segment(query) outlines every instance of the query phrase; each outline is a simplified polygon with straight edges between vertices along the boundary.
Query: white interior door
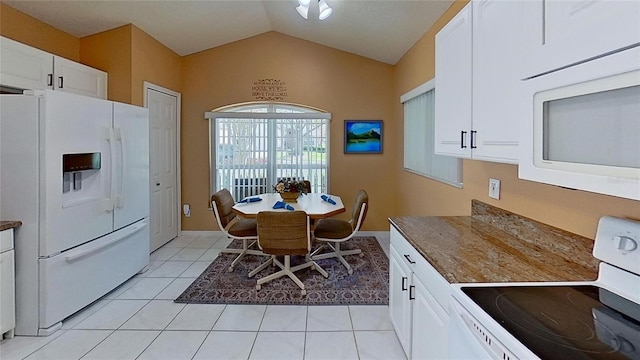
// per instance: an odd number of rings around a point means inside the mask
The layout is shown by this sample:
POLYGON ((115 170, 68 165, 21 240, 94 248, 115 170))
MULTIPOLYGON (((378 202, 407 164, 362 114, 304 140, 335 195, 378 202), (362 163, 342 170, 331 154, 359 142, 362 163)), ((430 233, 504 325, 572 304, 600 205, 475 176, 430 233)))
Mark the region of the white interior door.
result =
POLYGON ((179 214, 177 210, 179 206, 177 151, 178 153, 178 123, 180 94, 155 86, 149 85, 146 89, 146 105, 149 109, 150 129, 150 208, 150 228, 151 236, 150 251, 153 251, 166 243, 178 235, 179 214))

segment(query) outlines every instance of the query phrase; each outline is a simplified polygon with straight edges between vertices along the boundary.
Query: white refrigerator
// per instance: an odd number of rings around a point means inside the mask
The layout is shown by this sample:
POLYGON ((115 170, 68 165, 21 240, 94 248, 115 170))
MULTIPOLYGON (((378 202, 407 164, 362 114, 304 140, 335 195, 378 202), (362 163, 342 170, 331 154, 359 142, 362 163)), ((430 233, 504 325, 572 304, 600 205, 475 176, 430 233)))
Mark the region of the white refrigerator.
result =
POLYGON ((103 296, 146 267, 149 261, 149 122, 147 109, 135 106, 51 90, 22 95, 0 95, 0 219, 22 220, 22 226, 15 232, 16 270, 16 334, 46 336, 60 328, 62 320, 103 296))

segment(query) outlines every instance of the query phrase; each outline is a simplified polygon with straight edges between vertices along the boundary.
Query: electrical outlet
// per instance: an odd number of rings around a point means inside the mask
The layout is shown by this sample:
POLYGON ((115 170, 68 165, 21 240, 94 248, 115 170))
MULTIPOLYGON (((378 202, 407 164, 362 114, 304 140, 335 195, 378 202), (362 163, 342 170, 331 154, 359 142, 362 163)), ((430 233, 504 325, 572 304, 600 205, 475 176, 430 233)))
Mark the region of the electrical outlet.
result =
POLYGON ((500 180, 491 178, 489 180, 489 197, 492 198, 500 200, 500 180))
POLYGON ((185 217, 190 217, 190 205, 188 204, 184 204, 183 207, 183 212, 185 217))

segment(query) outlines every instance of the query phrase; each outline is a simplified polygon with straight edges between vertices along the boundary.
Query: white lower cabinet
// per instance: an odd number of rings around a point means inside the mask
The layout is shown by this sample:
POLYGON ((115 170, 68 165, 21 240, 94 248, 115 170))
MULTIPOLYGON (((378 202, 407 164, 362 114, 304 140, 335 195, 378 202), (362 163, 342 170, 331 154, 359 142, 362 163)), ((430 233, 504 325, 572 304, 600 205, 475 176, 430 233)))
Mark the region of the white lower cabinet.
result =
POLYGON ((448 331, 449 315, 435 300, 427 288, 418 277, 414 277, 413 281, 414 285, 413 315, 412 344, 411 359, 446 359, 448 356, 448 331))
POLYGON ((389 308, 391 321, 405 353, 409 359, 445 359, 448 355, 448 332, 449 316, 447 311, 450 285, 407 241, 395 228, 391 227, 389 308))
POLYGON ((9 229, 0 232, 0 341, 4 337, 10 338, 13 337, 15 325, 15 265, 13 229, 9 229))

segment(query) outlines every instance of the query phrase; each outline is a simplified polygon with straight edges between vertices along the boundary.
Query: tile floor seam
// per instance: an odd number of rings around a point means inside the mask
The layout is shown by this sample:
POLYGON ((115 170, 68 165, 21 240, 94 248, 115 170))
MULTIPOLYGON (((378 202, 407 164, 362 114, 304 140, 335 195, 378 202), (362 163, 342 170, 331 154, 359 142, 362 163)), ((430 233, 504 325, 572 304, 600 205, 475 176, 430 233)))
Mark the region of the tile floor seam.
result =
POLYGON ((258 335, 259 332, 257 331, 256 330, 255 334, 251 347, 251 348, 247 357, 246 360, 249 360, 251 357, 252 352, 253 354, 253 350, 254 350, 258 335))
MULTIPOLYGON (((96 348, 102 343, 105 341, 117 331, 118 330, 111 330, 111 332, 104 338, 96 344, 81 356, 77 359, 80 360, 83 358, 96 348)), ((89 331, 91 331, 90 329, 89 331)))
POLYGON ((214 328, 216 324, 220 319, 221 318, 223 313, 226 309, 227 308, 227 304, 224 304, 224 308, 220 312, 217 317, 216 319, 211 326, 212 327, 208 330, 210 331, 214 331, 214 328))
MULTIPOLYGON (((151 302, 151 300, 143 299, 139 299, 141 300, 145 300, 148 302, 141 307, 133 314, 123 322, 115 329, 113 330, 129 330, 127 329, 122 329, 122 327, 143 309, 151 302)), ((120 301, 129 301, 124 299, 120 301)), ((103 330, 101 329, 94 329, 97 330, 103 330)), ((114 301, 116 300, 118 299, 114 299, 114 301)), ((110 330, 112 329, 108 329, 106 330, 110 330)))
POLYGON ((158 333, 145 347, 135 358, 134 360, 139 358, 151 345, 152 344, 161 336, 164 331, 159 331, 158 333))
POLYGON ((211 331, 208 331, 207 335, 205 336, 203 340, 198 347, 190 359, 191 360, 193 360, 196 356, 206 341, 209 336, 211 335, 211 331))

